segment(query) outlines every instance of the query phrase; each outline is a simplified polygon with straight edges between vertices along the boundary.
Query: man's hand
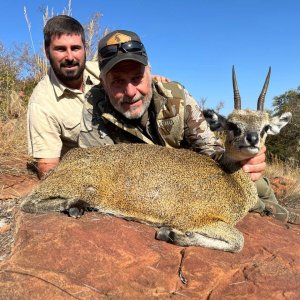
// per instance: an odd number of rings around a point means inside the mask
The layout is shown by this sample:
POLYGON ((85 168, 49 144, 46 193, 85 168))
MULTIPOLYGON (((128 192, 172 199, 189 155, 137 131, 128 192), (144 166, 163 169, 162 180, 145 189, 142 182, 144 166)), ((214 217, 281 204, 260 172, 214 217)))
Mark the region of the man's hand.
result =
POLYGON ((45 174, 46 175, 49 171, 53 169, 59 164, 60 158, 39 158, 38 160, 37 158, 37 162, 38 176, 41 180, 45 174))
POLYGON ((164 83, 171 82, 171 81, 170 79, 160 75, 153 75, 152 78, 156 81, 164 83))
POLYGON ((263 147, 259 153, 251 159, 245 160, 241 162, 243 171, 249 173, 252 181, 256 181, 261 178, 262 175, 266 168, 266 161, 265 163, 266 155, 265 157, 266 148, 264 145, 263 147))

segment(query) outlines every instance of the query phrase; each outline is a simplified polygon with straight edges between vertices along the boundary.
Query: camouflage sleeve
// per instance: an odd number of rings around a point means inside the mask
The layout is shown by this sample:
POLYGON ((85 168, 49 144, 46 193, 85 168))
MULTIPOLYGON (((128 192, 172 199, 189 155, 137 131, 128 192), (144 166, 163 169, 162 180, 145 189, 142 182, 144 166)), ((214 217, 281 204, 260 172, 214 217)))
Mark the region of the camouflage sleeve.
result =
POLYGON ((224 148, 221 140, 216 137, 214 133, 210 130, 209 126, 204 117, 202 111, 194 99, 186 91, 186 100, 184 122, 184 138, 188 148, 190 148, 199 153, 207 155, 211 157, 215 160, 219 160, 224 152, 224 148))

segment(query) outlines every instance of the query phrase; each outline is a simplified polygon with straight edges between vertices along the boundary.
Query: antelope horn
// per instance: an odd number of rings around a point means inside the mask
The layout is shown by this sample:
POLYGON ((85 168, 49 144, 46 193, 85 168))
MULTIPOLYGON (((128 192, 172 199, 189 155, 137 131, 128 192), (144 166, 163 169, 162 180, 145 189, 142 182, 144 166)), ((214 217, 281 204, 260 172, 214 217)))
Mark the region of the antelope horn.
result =
POLYGON ((271 67, 269 67, 269 69, 264 85, 262 90, 258 99, 257 106, 257 110, 259 111, 263 111, 264 109, 264 104, 265 98, 269 83, 271 71, 271 67))
POLYGON ((241 109, 241 99, 238 88, 236 80, 235 69, 233 65, 232 70, 232 79, 233 83, 234 99, 234 109, 238 109, 237 110, 241 109))

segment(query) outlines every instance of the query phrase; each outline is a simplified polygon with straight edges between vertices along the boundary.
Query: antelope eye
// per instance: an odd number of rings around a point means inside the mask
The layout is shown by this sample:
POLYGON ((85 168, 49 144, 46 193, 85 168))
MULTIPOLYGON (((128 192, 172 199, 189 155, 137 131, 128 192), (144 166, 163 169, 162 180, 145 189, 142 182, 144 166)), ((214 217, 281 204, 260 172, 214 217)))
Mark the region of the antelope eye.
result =
POLYGON ((229 122, 228 121, 227 128, 229 131, 233 131, 234 135, 237 136, 241 134, 241 131, 237 125, 233 123, 229 122))
POLYGON ((270 125, 266 125, 266 127, 265 125, 263 130, 266 132, 270 129, 271 129, 271 126, 270 125))
POLYGON ((237 125, 233 123, 229 122, 227 125, 228 130, 233 131, 238 129, 237 125))
POLYGON ((266 125, 266 127, 265 125, 261 132, 261 136, 262 138, 264 134, 268 132, 268 130, 272 127, 270 125, 266 125))

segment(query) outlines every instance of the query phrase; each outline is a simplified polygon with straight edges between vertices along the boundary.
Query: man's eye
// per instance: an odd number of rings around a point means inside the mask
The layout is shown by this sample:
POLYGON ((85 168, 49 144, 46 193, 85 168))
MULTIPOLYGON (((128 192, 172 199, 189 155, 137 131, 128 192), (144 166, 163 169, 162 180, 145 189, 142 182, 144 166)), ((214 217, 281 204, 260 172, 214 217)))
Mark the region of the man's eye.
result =
POLYGON ((142 81, 143 77, 144 76, 139 75, 141 76, 137 76, 132 79, 132 82, 136 84, 136 83, 140 83, 142 81))
POLYGON ((117 80, 113 80, 112 83, 112 84, 116 86, 117 85, 122 85, 124 81, 125 80, 119 79, 115 79, 117 80))
POLYGON ((76 46, 78 47, 72 47, 72 51, 78 51, 82 49, 80 46, 76 46))

